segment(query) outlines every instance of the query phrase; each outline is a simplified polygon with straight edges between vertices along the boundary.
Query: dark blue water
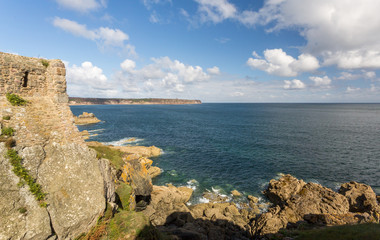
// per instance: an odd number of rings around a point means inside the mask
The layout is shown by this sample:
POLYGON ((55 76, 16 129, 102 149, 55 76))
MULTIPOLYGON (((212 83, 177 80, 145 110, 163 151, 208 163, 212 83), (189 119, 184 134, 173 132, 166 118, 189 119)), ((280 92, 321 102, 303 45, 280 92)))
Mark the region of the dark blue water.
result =
POLYGON ((154 180, 155 184, 173 183, 175 185, 188 185, 193 178, 196 182, 195 199, 206 189, 215 189, 225 193, 235 189, 248 194, 259 194, 269 180, 281 173, 289 173, 304 180, 316 182, 335 189, 342 183, 353 180, 371 185, 380 194, 380 104, 204 104, 200 105, 113 105, 71 106, 73 112, 76 116, 84 111, 93 112, 103 123, 78 128, 89 130, 104 129, 97 131, 98 135, 90 140, 105 142, 111 142, 133 137, 144 140, 136 143, 142 145, 154 145, 163 149, 164 154, 154 160, 154 164, 164 170, 163 174, 154 180))

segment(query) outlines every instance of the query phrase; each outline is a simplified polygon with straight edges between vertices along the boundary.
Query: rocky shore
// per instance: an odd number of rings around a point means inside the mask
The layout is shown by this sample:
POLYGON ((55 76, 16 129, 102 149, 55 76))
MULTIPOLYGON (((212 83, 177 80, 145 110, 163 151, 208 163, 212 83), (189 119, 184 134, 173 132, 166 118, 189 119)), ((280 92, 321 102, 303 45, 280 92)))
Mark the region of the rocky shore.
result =
MULTIPOLYGON (((369 223, 378 223, 380 215, 379 197, 374 192, 370 186, 361 183, 351 182, 342 184, 338 192, 332 190, 315 183, 307 183, 290 175, 284 175, 280 178, 271 180, 263 193, 268 202, 264 204, 254 196, 247 196, 248 204, 237 203, 232 199, 208 192, 203 195, 210 202, 193 205, 188 204, 193 192, 192 188, 182 187, 176 187, 170 184, 166 186, 158 186, 152 185, 151 179, 156 176, 151 170, 155 168, 149 158, 159 155, 160 150, 155 147, 131 146, 123 147, 107 146, 123 153, 124 164, 119 175, 119 180, 132 186, 133 192, 130 202, 130 208, 141 213, 149 220, 150 225, 167 239, 292 239, 283 234, 284 229, 288 231, 303 229, 310 229, 338 225, 369 223)), ((102 146, 98 142, 88 142, 89 147, 102 146)), ((239 192, 232 191, 232 196, 241 197, 239 192)))
POLYGON ((203 103, 199 100, 177 99, 150 98, 134 99, 111 98, 88 98, 70 97, 69 100, 69 104, 72 105, 153 105, 158 104, 163 105, 173 105, 194 104, 199 104, 203 103))
POLYGON ((74 121, 76 125, 85 125, 94 124, 99 122, 102 120, 100 120, 92 113, 83 112, 83 114, 74 117, 74 121))

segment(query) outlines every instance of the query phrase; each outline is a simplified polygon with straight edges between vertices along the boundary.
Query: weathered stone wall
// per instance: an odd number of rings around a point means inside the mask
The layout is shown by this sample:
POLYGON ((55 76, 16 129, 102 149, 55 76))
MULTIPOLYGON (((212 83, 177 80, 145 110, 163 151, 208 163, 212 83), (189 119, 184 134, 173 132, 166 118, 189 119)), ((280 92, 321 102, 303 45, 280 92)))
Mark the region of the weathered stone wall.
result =
POLYGON ((29 173, 41 186, 46 195, 47 208, 42 208, 31 194, 27 185, 19 185, 17 176, 11 171, 12 167, 8 159, 4 157, 6 150, 4 143, 0 143, 0 239, 73 239, 80 234, 87 231, 96 221, 99 215, 104 211, 105 201, 104 185, 98 160, 94 151, 88 148, 74 123, 73 115, 67 103, 65 72, 64 64, 59 60, 49 60, 47 68, 42 65, 41 59, 31 58, 8 54, 0 53, 0 127, 12 127, 15 131, 14 138, 17 144, 14 148, 23 159, 22 163, 29 173), (26 106, 12 106, 7 100, 5 96, 7 92, 17 94, 29 102, 26 106), (27 71, 27 84, 23 83, 27 71), (19 212, 20 208, 26 209, 24 213, 19 212), (3 119, 6 115, 10 120, 3 119))
POLYGON ((66 73, 64 64, 59 60, 48 60, 36 58, 31 58, 0 52, 0 94, 15 93, 24 97, 38 97, 49 96, 61 102, 67 101, 65 73, 66 73))

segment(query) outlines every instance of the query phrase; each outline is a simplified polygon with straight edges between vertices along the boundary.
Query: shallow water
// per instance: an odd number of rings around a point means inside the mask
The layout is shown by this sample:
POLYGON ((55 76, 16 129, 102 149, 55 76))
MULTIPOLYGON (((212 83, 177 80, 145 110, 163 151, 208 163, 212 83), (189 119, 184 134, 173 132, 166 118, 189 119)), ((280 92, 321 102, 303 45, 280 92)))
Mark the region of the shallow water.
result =
POLYGON ((195 191, 193 203, 201 201, 201 193, 207 189, 226 194, 235 189, 246 194, 259 195, 269 180, 281 173, 289 173, 306 181, 313 181, 335 189, 342 183, 353 180, 371 185, 380 194, 380 104, 202 104, 200 105, 109 105, 71 106, 73 112, 76 116, 84 111, 93 112, 103 122, 88 126, 79 126, 79 130, 88 130, 99 135, 90 138, 92 140, 119 145, 125 144, 146 145, 154 145, 163 149, 164 155, 154 159, 154 164, 165 171, 154 180, 154 184, 171 183, 178 186, 191 186, 195 191), (134 142, 124 142, 129 138, 136 138, 134 142))

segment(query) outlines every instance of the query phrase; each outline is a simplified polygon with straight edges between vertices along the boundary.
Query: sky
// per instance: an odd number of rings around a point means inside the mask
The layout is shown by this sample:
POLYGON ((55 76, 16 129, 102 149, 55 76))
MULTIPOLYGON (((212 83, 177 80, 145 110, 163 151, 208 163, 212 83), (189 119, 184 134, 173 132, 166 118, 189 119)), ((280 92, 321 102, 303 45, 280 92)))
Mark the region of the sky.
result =
POLYGON ((199 99, 205 102, 380 102, 380 0, 176 0, 130 0, 126 1, 108 0, 0 0, 0 51, 32 57, 62 60, 66 66, 67 89, 69 96, 78 97, 135 98, 168 98, 199 99))

